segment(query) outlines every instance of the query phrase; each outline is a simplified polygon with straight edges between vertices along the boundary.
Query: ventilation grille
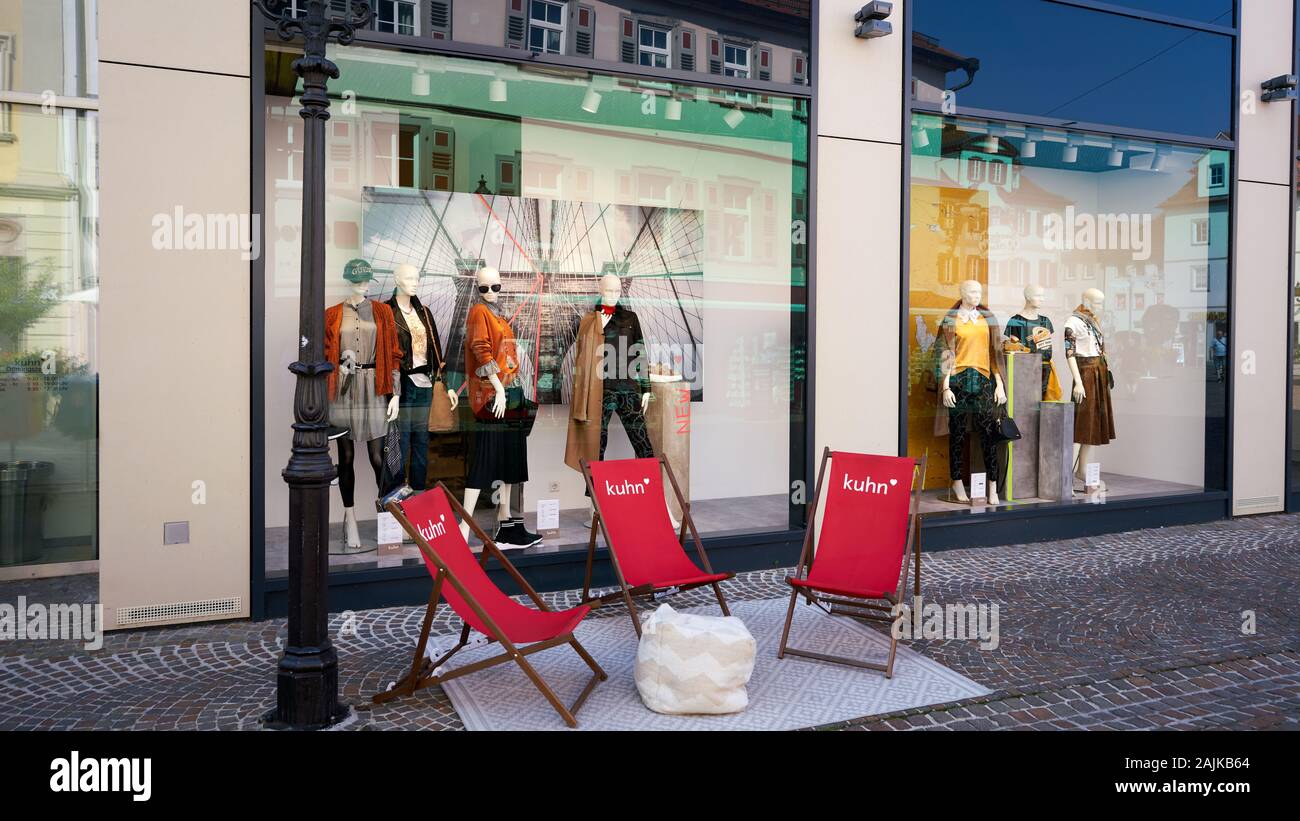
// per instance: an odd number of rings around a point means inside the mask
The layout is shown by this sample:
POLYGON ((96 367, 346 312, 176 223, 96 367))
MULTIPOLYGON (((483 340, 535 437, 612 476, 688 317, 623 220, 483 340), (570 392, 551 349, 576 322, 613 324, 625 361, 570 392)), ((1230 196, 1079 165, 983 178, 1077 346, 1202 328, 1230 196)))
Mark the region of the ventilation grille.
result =
POLYGON ((238 616, 242 609, 242 596, 219 599, 119 608, 116 613, 118 626, 126 626, 145 623, 172 622, 185 622, 217 616, 238 616))
POLYGON ((579 54, 585 56, 590 56, 592 53, 592 35, 590 32, 581 30, 576 33, 576 48, 579 54))
POLYGON ((1235 508, 1239 510, 1245 508, 1272 507, 1281 505, 1281 498, 1276 495, 1271 496, 1253 497, 1240 499, 1235 502, 1235 508))
POLYGON ((692 54, 683 52, 679 56, 679 67, 685 71, 695 71, 695 56, 692 54))

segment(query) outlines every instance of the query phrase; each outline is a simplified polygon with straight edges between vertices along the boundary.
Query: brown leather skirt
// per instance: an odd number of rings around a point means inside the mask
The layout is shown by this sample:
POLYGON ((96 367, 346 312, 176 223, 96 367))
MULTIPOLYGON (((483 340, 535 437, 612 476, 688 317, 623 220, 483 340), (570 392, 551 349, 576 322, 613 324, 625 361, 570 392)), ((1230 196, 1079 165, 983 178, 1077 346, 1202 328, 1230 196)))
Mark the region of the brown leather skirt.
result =
POLYGON ((1110 392, 1105 362, 1102 357, 1079 357, 1075 358, 1085 395, 1084 399, 1076 405, 1075 418, 1074 442, 1079 444, 1104 445, 1116 438, 1110 392))

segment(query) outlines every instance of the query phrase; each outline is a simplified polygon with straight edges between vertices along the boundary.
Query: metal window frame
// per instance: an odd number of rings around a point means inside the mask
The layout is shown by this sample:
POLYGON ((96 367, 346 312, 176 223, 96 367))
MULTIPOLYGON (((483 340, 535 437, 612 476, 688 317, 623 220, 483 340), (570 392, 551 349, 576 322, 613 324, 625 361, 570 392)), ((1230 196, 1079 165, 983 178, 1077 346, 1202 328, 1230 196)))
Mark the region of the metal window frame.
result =
MULTIPOLYGON (((1295 259, 1297 243, 1296 219, 1300 203, 1297 189, 1300 185, 1300 146, 1296 146, 1300 136, 1296 121, 1300 107, 1291 104, 1290 137, 1293 154, 1289 202, 1292 216, 1288 221, 1289 242, 1288 271, 1284 304, 1287 310, 1287 350, 1284 359, 1285 410, 1284 419, 1286 457, 1284 461, 1284 508, 1286 512, 1300 512, 1300 478, 1293 477, 1292 462, 1295 457, 1293 442, 1297 411, 1292 399, 1295 382, 1293 372, 1296 347, 1300 342, 1296 332, 1295 310, 1297 278, 1295 259)), ((1296 30, 1300 20, 1293 19, 1292 32, 1292 73, 1300 69, 1300 40, 1296 40, 1296 30)), ((1300 19, 1300 2, 1293 2, 1292 13, 1300 19)))
POLYGON ((543 47, 543 51, 534 53, 567 56, 565 51, 568 25, 568 13, 569 9, 567 0, 535 0, 548 7, 555 6, 561 8, 560 23, 555 24, 545 20, 537 21, 532 14, 533 0, 525 0, 527 7, 526 11, 527 29, 525 35, 525 51, 533 51, 531 34, 535 28, 546 31, 557 31, 559 35, 559 52, 550 52, 543 47))
MULTIPOLYGON (((400 5, 409 6, 412 10, 412 15, 414 30, 411 34, 398 34, 398 36, 413 37, 425 36, 421 24, 421 19, 423 15, 424 5, 420 0, 386 0, 393 3, 394 13, 400 5)), ((370 25, 375 28, 380 24, 379 3, 384 0, 371 0, 374 10, 374 15, 370 25)), ((395 17, 392 23, 394 29, 398 28, 398 21, 395 17)))
POLYGON ((747 78, 753 73, 753 58, 754 50, 750 45, 738 43, 723 38, 721 46, 722 54, 722 71, 724 76, 747 78), (728 70, 739 71, 739 65, 728 61, 726 56, 728 48, 745 51, 746 63, 743 76, 734 73, 728 74, 728 70))
MULTIPOLYGON (((915 0, 901 0, 904 7, 902 117, 900 140, 902 158, 900 248, 900 279, 898 384, 898 454, 908 453, 908 394, 910 311, 911 131, 913 114, 975 118, 998 123, 1052 127, 1095 135, 1157 141, 1177 146, 1228 151, 1231 175, 1228 181, 1228 221, 1229 229, 1224 306, 1230 329, 1234 321, 1239 165, 1236 153, 1241 113, 1236 101, 1240 99, 1240 2, 1233 2, 1231 26, 1222 26, 1089 0, 1040 0, 1040 1, 1226 35, 1231 40, 1231 139, 1206 138, 1195 135, 1119 127, 1111 125, 1043 117, 1002 110, 963 108, 955 115, 945 115, 940 106, 917 101, 912 92, 912 47, 915 0)), ((1189 499, 1223 505, 1223 518, 1231 518, 1231 490, 1233 482, 1233 437, 1235 381, 1229 374, 1224 405, 1223 434, 1215 443, 1221 446, 1224 459, 1221 489, 1209 481, 1213 462, 1210 444, 1221 436, 1211 431, 1215 418, 1207 412, 1205 423, 1205 474, 1202 491, 1186 494, 1189 499)), ((977 517, 963 516, 960 511, 936 517, 945 520, 955 515, 963 518, 962 524, 977 527, 1014 515, 1014 511, 1004 510, 977 517)), ((1108 502, 1108 506, 1123 510, 1128 506, 1116 503, 1152 501, 1139 497, 1108 502)), ((1076 505, 1065 502, 1043 503, 1053 510, 1068 511, 1076 505)), ((1060 279, 1069 279, 1066 266, 1060 279)), ((1296 125, 1292 115, 1293 144, 1296 125)), ((1300 493, 1295 504, 1300 510, 1300 493)))
POLYGON ((658 24, 646 22, 640 18, 635 21, 636 27, 637 64, 647 68, 668 69, 673 69, 672 52, 673 48, 672 29, 658 24), (654 46, 645 46, 641 41, 641 33, 646 30, 663 34, 665 38, 665 45, 662 50, 654 46), (641 63, 642 54, 662 56, 666 62, 663 67, 641 63))
MULTIPOLYGON (((805 490, 813 478, 816 406, 816 259, 818 101, 816 73, 811 62, 819 43, 820 2, 811 3, 809 47, 804 53, 807 84, 780 83, 676 69, 653 69, 635 64, 551 54, 537 54, 528 49, 488 46, 426 36, 416 38, 366 30, 357 31, 352 45, 409 53, 476 59, 517 65, 530 64, 635 79, 650 80, 747 93, 785 96, 807 102, 806 278, 802 313, 790 306, 791 343, 799 336, 794 329, 801 323, 806 355, 802 416, 795 413, 793 392, 789 416, 792 469, 799 463, 805 490)), ((285 578, 267 579, 265 561, 266 537, 266 395, 265 378, 266 254, 251 261, 249 363, 248 372, 250 391, 249 492, 250 611, 252 620, 265 619, 269 603, 284 598, 285 578)), ((250 6, 250 212, 265 215, 265 48, 278 41, 273 28, 250 6)), ((402 595, 402 590, 427 590, 427 570, 422 566, 406 566, 329 572, 328 581, 335 602, 356 602, 356 606, 381 606, 402 595), (377 589, 393 592, 377 595, 377 589)), ((773 566, 796 558, 806 530, 803 525, 780 530, 703 537, 709 552, 744 550, 773 566)), ((527 557, 516 564, 537 568, 539 574, 554 573, 553 566, 565 560, 568 552, 527 557)), ((258 226, 265 249, 267 227, 263 219, 258 226)), ((792 487, 790 513, 807 507, 794 504, 792 487)))

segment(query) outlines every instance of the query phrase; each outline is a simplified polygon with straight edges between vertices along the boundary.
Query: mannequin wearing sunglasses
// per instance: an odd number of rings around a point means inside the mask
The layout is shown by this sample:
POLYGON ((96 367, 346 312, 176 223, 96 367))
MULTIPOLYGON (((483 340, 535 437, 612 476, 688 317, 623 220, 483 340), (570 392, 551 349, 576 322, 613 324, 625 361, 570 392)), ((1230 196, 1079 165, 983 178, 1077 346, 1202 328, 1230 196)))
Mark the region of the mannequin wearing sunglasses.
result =
MULTIPOLYGON (((527 433, 516 417, 507 417, 507 407, 518 409, 524 404, 516 342, 509 320, 500 310, 501 276, 495 268, 485 267, 476 272, 477 299, 467 315, 465 354, 468 399, 477 421, 477 433, 473 455, 467 477, 463 507, 472 514, 483 489, 494 489, 498 523, 494 539, 502 549, 528 547, 541 541, 541 537, 527 530, 523 518, 523 485, 527 480, 527 433)), ((469 524, 461 523, 462 534, 468 538, 469 524)))

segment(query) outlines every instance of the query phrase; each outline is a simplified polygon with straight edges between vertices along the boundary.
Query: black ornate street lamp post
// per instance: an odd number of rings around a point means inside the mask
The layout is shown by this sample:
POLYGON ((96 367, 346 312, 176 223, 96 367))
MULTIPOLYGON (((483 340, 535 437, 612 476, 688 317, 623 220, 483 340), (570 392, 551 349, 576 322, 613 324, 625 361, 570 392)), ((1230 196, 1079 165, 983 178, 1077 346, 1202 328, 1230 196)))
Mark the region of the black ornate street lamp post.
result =
POLYGON ((328 489, 336 471, 327 448, 327 378, 335 364, 324 361, 324 317, 325 122, 330 118, 326 81, 340 77, 338 67, 325 57, 327 44, 333 40, 345 46, 352 41, 355 29, 368 23, 372 14, 368 3, 352 0, 346 16, 327 17, 325 0, 299 0, 297 17, 287 0, 252 0, 254 7, 274 22, 281 40, 303 39, 303 53, 291 66, 303 83, 300 114, 304 121, 299 332, 298 360, 288 367, 296 378, 292 453, 282 474, 289 487, 288 639, 278 665, 276 708, 265 718, 268 727, 303 729, 321 728, 339 721, 348 711, 338 700, 337 655, 328 636, 328 489))

